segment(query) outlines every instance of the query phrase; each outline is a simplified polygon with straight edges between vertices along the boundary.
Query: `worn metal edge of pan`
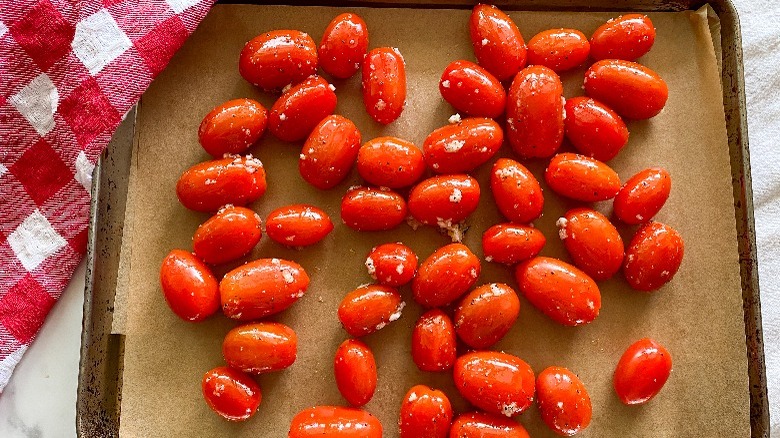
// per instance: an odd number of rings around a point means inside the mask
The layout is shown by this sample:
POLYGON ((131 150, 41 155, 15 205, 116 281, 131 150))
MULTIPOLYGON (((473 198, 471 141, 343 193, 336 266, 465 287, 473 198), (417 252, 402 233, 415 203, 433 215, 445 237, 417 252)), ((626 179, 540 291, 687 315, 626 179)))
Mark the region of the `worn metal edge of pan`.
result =
MULTIPOLYGON (((127 191, 127 178, 134 134, 135 110, 131 110, 96 166, 92 189, 81 354, 79 368, 76 423, 77 435, 85 438, 118 436, 121 395, 120 391, 124 336, 110 334, 117 273, 116 266, 107 272, 100 268, 101 259, 116 250, 113 262, 117 262, 127 191), (110 249, 97 244, 118 237, 119 241, 110 249), (105 214, 112 206, 114 222, 106 223, 105 214), (121 192, 112 205, 107 199, 116 189, 121 192), (113 178, 124 175, 124 185, 118 184, 113 178), (116 168, 118 160, 123 167, 124 174, 116 168)), ((609 0, 596 2, 572 0, 527 0, 522 2, 514 1, 499 1, 494 3, 507 9, 540 10, 636 11, 671 11, 694 10, 708 3, 713 7, 721 23, 722 76, 723 96, 732 170, 732 180, 743 296, 743 306, 748 363, 751 427, 751 438, 769 437, 769 418, 758 275, 758 271, 744 86, 741 33, 737 12, 730 0, 713 0, 709 2, 698 0, 609 0)), ((424 0, 412 0, 408 2, 360 1, 336 2, 305 0, 295 5, 323 5, 360 7, 470 8, 473 2, 458 0, 429 4, 424 0)), ((219 3, 284 4, 279 2, 232 0, 219 3)))
POLYGON ((718 0, 710 3, 721 21, 722 82, 724 106, 729 143, 732 173, 732 182, 738 240, 738 249, 740 256, 740 268, 743 296, 743 307, 748 360, 748 368, 750 393, 751 437, 769 437, 770 432, 769 409, 765 363, 756 242, 748 134, 744 85, 743 59, 741 37, 741 29, 737 12, 731 0, 718 0))

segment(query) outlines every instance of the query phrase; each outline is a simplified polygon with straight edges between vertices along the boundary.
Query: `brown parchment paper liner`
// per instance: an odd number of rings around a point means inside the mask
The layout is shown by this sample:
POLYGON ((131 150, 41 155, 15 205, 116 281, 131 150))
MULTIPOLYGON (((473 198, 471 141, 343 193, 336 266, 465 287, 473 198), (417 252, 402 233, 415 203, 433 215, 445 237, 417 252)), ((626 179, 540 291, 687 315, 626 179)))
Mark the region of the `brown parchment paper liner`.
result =
MULTIPOLYGON (((299 335, 299 358, 289 370, 259 377, 264 399, 256 416, 244 424, 231 424, 212 414, 202 399, 199 383, 204 371, 222 364, 221 345, 224 334, 236 324, 220 315, 195 325, 181 321, 167 308, 158 286, 159 263, 171 248, 190 249, 193 230, 209 216, 185 210, 176 200, 175 182, 186 168, 208 158, 196 141, 199 121, 214 106, 231 98, 252 97, 270 108, 274 98, 260 92, 241 79, 237 69, 238 54, 246 41, 265 30, 291 27, 308 32, 318 41, 329 20, 344 9, 311 7, 217 5, 143 97, 139 111, 128 208, 132 213, 132 226, 126 231, 124 277, 127 286, 121 432, 122 437, 284 437, 294 413, 316 404, 344 404, 331 375, 334 348, 347 337, 335 315, 343 294, 370 280, 362 263, 371 246, 390 241, 404 241, 423 259, 450 240, 429 227, 414 231, 405 224, 392 232, 356 233, 340 223, 339 202, 347 187, 360 182, 356 172, 332 191, 319 191, 303 182, 296 167, 301 144, 285 144, 268 135, 250 151, 264 162, 268 175, 268 193, 252 206, 264 218, 273 208, 292 203, 312 203, 329 212, 337 227, 322 243, 302 251, 284 248, 264 237, 250 258, 273 256, 295 260, 304 266, 312 279, 308 294, 287 311, 273 319, 292 326, 299 335)), ((670 98, 664 111, 651 121, 629 122, 630 142, 611 164, 624 180, 643 168, 660 165, 672 172, 672 195, 657 219, 675 226, 685 238, 686 258, 673 282, 652 295, 631 291, 620 277, 600 284, 604 302, 600 316, 590 326, 563 328, 546 318, 523 299, 519 320, 496 348, 521 356, 538 372, 550 365, 563 365, 578 373, 589 390, 594 407, 592 424, 581 437, 736 437, 749 435, 746 356, 729 160, 719 75, 706 13, 650 13, 659 33, 654 48, 640 61, 662 74, 669 86, 670 98), (671 351, 675 368, 662 393, 645 407, 625 407, 615 397, 611 383, 613 369, 625 347, 643 336, 654 337, 671 351)), ((369 24, 371 47, 397 46, 407 61, 408 103, 401 118, 385 128, 371 121, 363 109, 358 76, 334 83, 339 100, 337 111, 356 122, 365 141, 379 135, 395 135, 420 144, 430 131, 445 124, 453 111, 438 95, 438 77, 452 59, 474 59, 468 37, 468 10, 355 9, 369 24)), ((374 398, 365 408, 381 419, 388 437, 396 436, 399 405, 407 389, 418 382, 444 390, 459 413, 469 408, 453 387, 450 375, 418 372, 410 357, 410 332, 422 310, 413 302, 408 288, 400 289, 408 304, 400 320, 363 339, 374 349, 380 378, 374 398)), ((615 13, 512 12, 526 39, 550 27, 574 27, 588 34, 615 13)), ((475 172, 484 189, 478 212, 472 215, 464 242, 481 256, 481 233, 500 220, 487 184, 489 164, 475 172)), ((562 200, 547 190, 545 215, 534 223, 549 239, 542 254, 569 259, 556 235, 555 220, 576 203, 562 200)), ((508 268, 485 262, 479 284, 494 281, 516 285, 508 268)), ((535 438, 551 436, 534 407, 518 418, 535 438)), ((567 97, 582 95, 583 68, 563 75, 567 97)), ((546 161, 527 163, 541 181, 546 161)), ((633 229, 621 228, 626 244, 633 229)), ((597 207, 609 214, 610 202, 597 207)), ((217 269, 220 275, 239 263, 217 269)), ((510 154, 506 146, 499 155, 510 154)))

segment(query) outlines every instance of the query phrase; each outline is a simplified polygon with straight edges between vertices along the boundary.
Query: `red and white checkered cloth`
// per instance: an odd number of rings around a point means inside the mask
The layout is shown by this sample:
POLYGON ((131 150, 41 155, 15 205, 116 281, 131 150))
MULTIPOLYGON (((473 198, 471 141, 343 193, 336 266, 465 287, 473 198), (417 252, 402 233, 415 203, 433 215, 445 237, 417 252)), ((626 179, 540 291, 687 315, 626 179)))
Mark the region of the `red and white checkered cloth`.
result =
POLYGON ((0 0, 0 393, 8 382, 12 371, 39 330, 45 317, 69 281, 86 248, 92 170, 96 161, 123 117, 205 16, 215 0, 0 0))

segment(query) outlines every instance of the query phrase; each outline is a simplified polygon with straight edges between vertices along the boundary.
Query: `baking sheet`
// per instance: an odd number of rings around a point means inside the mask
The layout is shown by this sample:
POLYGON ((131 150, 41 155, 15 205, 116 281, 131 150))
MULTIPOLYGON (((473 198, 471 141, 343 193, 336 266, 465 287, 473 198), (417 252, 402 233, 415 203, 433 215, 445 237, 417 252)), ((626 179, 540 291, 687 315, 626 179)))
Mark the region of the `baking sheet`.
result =
MULTIPOLYGON (((604 302, 600 317, 591 325, 572 329, 555 325, 523 300, 519 322, 495 348, 520 355, 538 372, 551 364, 567 366, 578 373, 590 391, 595 410, 592 425, 582 436, 747 436, 749 431, 746 359, 730 171, 719 76, 706 15, 686 12, 650 14, 659 32, 655 47, 641 61, 659 72, 669 84, 670 98, 665 110, 653 120, 630 123, 631 139, 625 151, 611 163, 624 179, 646 166, 663 165, 673 174, 673 193, 657 219, 675 226, 686 239, 686 258, 674 282, 651 296, 631 291, 621 278, 600 284, 604 302), (662 393, 646 407, 632 408, 621 405, 611 391, 611 372, 621 353, 632 341, 649 335, 667 346, 674 358, 674 371, 662 393)), ((313 279, 308 294, 277 319, 299 332, 299 357, 293 368, 259 378, 264 398, 257 416, 245 424, 228 424, 211 413, 201 398, 199 380, 205 371, 222 363, 219 350, 223 336, 235 323, 219 316, 197 326, 178 320, 166 307, 157 282, 160 261, 171 248, 190 248, 191 233, 208 216, 187 211, 176 201, 174 185, 182 170, 208 157, 197 144, 196 131, 202 116, 218 103, 236 97, 254 97, 270 107, 272 98, 253 89, 237 73, 237 55, 245 42, 260 32, 276 28, 298 28, 318 39, 327 24, 342 9, 218 5, 141 100, 131 175, 125 248, 131 250, 120 276, 126 279, 125 365, 122 400, 121 436, 285 436, 290 418, 300 409, 317 404, 343 404, 332 379, 332 354, 346 336, 335 315, 343 294, 369 280, 362 263, 371 246, 400 239, 414 248, 422 259, 448 240, 430 228, 413 231, 404 225, 391 233, 358 233, 340 224, 323 243, 303 251, 287 250, 264 238, 252 257, 275 256, 299 261, 313 279)), ((473 59, 468 39, 468 10, 357 9, 369 25, 372 46, 397 46, 406 58, 409 89, 407 107, 400 119, 386 128, 372 122, 365 114, 359 92, 359 78, 334 82, 339 98, 338 112, 354 120, 367 140, 379 135, 395 135, 420 143, 431 130, 446 123, 453 110, 438 96, 438 75, 452 59, 473 59)), ((467 407, 452 386, 450 374, 420 373, 411 361, 409 339, 420 308, 410 304, 399 321, 363 339, 374 348, 379 368, 378 392, 366 408, 380 418, 387 436, 395 436, 398 408, 407 388, 419 382, 445 390, 459 412, 467 407)), ((278 206, 305 201, 322 207, 339 223, 338 202, 348 186, 360 182, 356 174, 332 191, 320 192, 304 183, 296 170, 300 145, 284 144, 268 135, 251 151, 266 164, 269 192, 252 207, 263 216, 278 206)), ((526 38, 549 27, 576 27, 588 34, 614 13, 511 13, 526 38)), ((470 220, 465 242, 479 255, 481 231, 500 220, 486 183, 489 165, 475 172, 484 189, 479 210, 470 220)), ((549 195, 544 216, 535 223, 549 239, 543 254, 566 258, 553 223, 572 204, 549 195)), ((480 282, 503 281, 515 286, 508 269, 484 262, 480 282)), ((519 418, 534 436, 550 436, 533 408, 519 418)), ((581 95, 582 68, 563 75, 567 97, 581 95)), ((545 163, 537 162, 528 165, 540 178, 545 163)), ((405 299, 412 302, 408 288, 401 289, 405 299)))

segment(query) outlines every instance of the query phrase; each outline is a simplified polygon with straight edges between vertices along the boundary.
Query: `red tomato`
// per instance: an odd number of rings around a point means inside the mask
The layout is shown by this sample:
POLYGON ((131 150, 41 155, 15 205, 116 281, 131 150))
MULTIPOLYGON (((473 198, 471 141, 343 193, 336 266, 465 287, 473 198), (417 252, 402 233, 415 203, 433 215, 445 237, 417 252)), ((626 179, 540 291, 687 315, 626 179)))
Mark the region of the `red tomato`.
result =
POLYGON ((448 174, 469 172, 492 158, 501 146, 503 142, 503 132, 498 124, 491 119, 483 118, 468 118, 456 124, 451 124, 434 130, 426 139, 423 145, 423 152, 426 163, 435 173, 448 174))
POLYGON ((342 395, 351 405, 359 407, 369 402, 373 396, 377 383, 377 369, 373 353, 368 346, 359 340, 350 339, 343 342, 336 351, 334 362, 334 370, 337 387, 342 395))
POLYGON ((177 183, 176 190, 177 195, 182 205, 189 209, 204 212, 218 211, 223 206, 228 204, 239 205, 246 205, 256 200, 264 194, 267 187, 265 171, 261 161, 250 156, 244 157, 234 156, 212 161, 204 162, 191 167, 183 173, 177 183))
POLYGON ((338 317, 344 328, 351 336, 358 337, 373 333, 383 328, 388 324, 400 318, 405 304, 401 296, 394 288, 378 285, 364 285, 347 294, 341 302, 338 311, 338 317))
POLYGON ((458 243, 452 243, 438 249, 421 264, 417 274, 412 283, 412 290, 415 301, 427 308, 444 306, 456 300, 473 286, 480 274, 481 270, 480 260, 465 245, 458 243))
POLYGON ((532 404, 535 390, 534 373, 530 366, 518 357, 505 353, 489 351, 479 351, 466 354, 458 358, 455 365, 453 374, 455 385, 462 396, 474 406, 489 413, 511 417, 520 414, 532 404))
POLYGON ((313 130, 303 146, 299 161, 299 170, 304 180, 320 189, 331 189, 347 177, 357 157, 361 142, 361 135, 354 123, 345 117, 338 115, 331 115, 323 119, 313 130))
POLYGON ((544 204, 544 198, 538 181, 528 169, 517 161, 505 158, 501 158, 494 163, 490 177, 491 189, 498 209, 508 220, 518 223, 529 223, 542 215, 544 204))
POLYGON ((473 8, 470 20, 470 35, 474 52, 479 64, 501 81, 509 79, 526 66, 526 47, 522 35, 510 17, 494 5, 478 4, 473 8))
POLYGON ((198 136, 199 141, 204 150, 215 158, 221 158, 226 154, 239 154, 245 151, 260 138, 265 131, 267 123, 267 110, 257 101, 250 99, 243 98, 228 101, 216 107, 204 117, 199 127, 198 136))
POLYGON ((595 202, 614 198, 620 189, 620 182, 618 174, 606 164, 595 159, 574 153, 562 153, 554 156, 545 172, 545 179, 549 187, 557 194, 583 202, 595 202))
POLYGON ((328 215, 322 210, 314 206, 305 204, 297 204, 278 208, 271 212, 266 219, 266 230, 268 237, 280 244, 287 246, 299 247, 312 245, 317 243, 327 236, 333 229, 333 225, 328 215))
POLYGON ((341 206, 341 216, 344 223, 351 228, 360 231, 377 231, 393 229, 402 223, 407 215, 407 207, 406 202, 402 196, 391 190, 382 188, 354 187, 349 189, 342 199, 341 206))
POLYGON ((518 317, 520 309, 520 302, 514 290, 505 284, 493 283, 480 286, 469 293, 464 297, 455 312, 455 327, 458 337, 471 347, 477 349, 486 349, 493 345, 506 335, 518 317))
POLYGON ((530 436, 523 426, 517 422, 513 420, 479 412, 472 412, 462 414, 453 421, 450 431, 449 438, 530 438, 530 436))
POLYGON ((616 392, 621 402, 627 405, 645 404, 658 394, 668 379, 672 369, 672 359, 670 353, 660 344, 649 338, 644 338, 629 346, 621 357, 614 374, 613 384, 616 392))
POLYGON ((383 429, 378 419, 367 412, 359 409, 333 406, 318 406, 301 411, 293 417, 287 438, 382 438, 383 429))
POLYGON ((664 107, 668 97, 668 88, 665 82, 655 71, 634 62, 611 59, 607 59, 594 63, 585 74, 584 85, 586 94, 606 104, 622 116, 629 119, 648 119, 658 114, 664 107))
POLYGON ((271 109, 269 119, 269 131, 282 141, 293 142, 306 138, 325 117, 333 113, 336 107, 337 101, 334 87, 322 78, 315 75, 308 78, 302 82, 285 91, 274 104, 271 109))
POLYGON ((656 167, 643 170, 630 178, 623 186, 615 197, 613 204, 615 216, 625 223, 634 225, 649 221, 658 213, 668 199, 671 189, 671 176, 664 168, 656 167))
POLYGON ((453 411, 449 400, 445 394, 441 391, 430 388, 424 385, 416 385, 408 391, 401 405, 399 423, 400 438, 446 438, 449 430, 453 415, 453 411))
POLYGON ((400 116, 404 108, 406 99, 406 82, 405 61, 397 48, 382 47, 371 50, 368 54, 363 66, 362 75, 362 84, 364 104, 369 115, 376 121, 382 124, 389 124, 400 116))
POLYGON ((576 208, 569 211, 556 222, 559 229, 559 236, 575 264, 593 279, 599 281, 609 279, 621 269, 624 256, 624 248, 622 239, 616 228, 610 223, 608 218, 599 212, 588 208, 576 208))
POLYGON ((639 228, 629 244, 623 268, 624 275, 630 286, 637 290, 650 292, 659 288, 671 280, 678 270, 682 262, 684 251, 684 244, 681 236, 674 228, 659 222, 651 222, 639 228))
POLYGON ((261 219, 255 212, 247 208, 228 205, 219 210, 218 213, 199 226, 193 237, 193 249, 195 254, 206 263, 219 264, 237 259, 249 253, 259 241, 262 235, 261 224, 261 219))
POLYGON ((413 331, 411 352, 413 361, 420 370, 434 372, 446 371, 452 368, 457 357, 456 344, 457 343, 455 329, 451 319, 442 310, 434 309, 423 314, 418 320, 413 331))
POLYGON ((537 34, 529 40, 527 57, 529 64, 541 65, 549 68, 556 72, 560 72, 572 69, 581 65, 587 60, 590 52, 590 45, 586 36, 580 30, 560 28, 546 30, 537 34))
POLYGON ((645 54, 650 50, 655 40, 656 32, 653 24, 647 15, 637 14, 628 14, 608 21, 597 29, 593 34, 590 41, 591 45, 591 57, 596 60, 609 59, 620 59, 633 61, 645 54))
POLYGON ((515 276, 521 291, 531 304, 556 322, 568 326, 575 326, 590 323, 598 316, 601 305, 601 296, 598 286, 587 274, 575 267, 558 259, 546 257, 536 257, 517 266, 515 276))
POLYGON ((396 137, 378 137, 367 142, 360 148, 357 159, 357 170, 361 177, 369 183, 381 187, 400 188, 412 185, 420 179, 426 169, 422 152, 412 143, 396 137))
POLYGON ((512 265, 536 256, 542 249, 546 243, 546 239, 540 230, 536 228, 506 223, 508 224, 498 224, 491 227, 483 233, 482 242, 483 251, 486 261, 512 265))
POLYGON ((321 41, 318 54, 320 67, 329 74, 337 78, 344 79, 351 77, 360 69, 367 51, 369 43, 369 37, 366 23, 361 17, 353 13, 343 13, 334 18, 327 27, 321 41))
POLYGON ((289 307, 305 294, 309 284, 309 277, 301 266, 294 262, 275 258, 265 258, 256 260, 245 264, 227 273, 220 282, 219 288, 223 312, 227 317, 243 321, 258 319, 281 312, 289 307))
POLYGON ((266 322, 261 322, 238 326, 233 329, 225 336, 222 346, 222 354, 227 364, 231 367, 245 372, 258 374, 262 373, 282 370, 293 364, 297 357, 297 336, 293 329, 283 324, 266 322))
POLYGON ((204 398, 211 409, 223 418, 232 421, 241 421, 246 420, 254 414, 261 401, 261 392, 257 383, 247 374, 229 367, 217 367, 204 374, 202 381, 202 390, 204 398))
POLYGON ((563 367, 551 366, 539 373, 536 384, 537 394, 537 402, 542 419, 548 427, 558 434, 564 436, 572 436, 587 428, 591 421, 592 415, 592 407, 590 398, 584 385, 580 379, 568 369, 563 367))
POLYGON ((369 275, 383 285, 393 287, 400 287, 410 282, 415 275, 418 263, 418 258, 411 248, 399 242, 383 244, 373 248, 366 259, 365 264, 369 275))
POLYGON ((466 219, 478 206, 480 194, 480 189, 477 180, 467 175, 449 175, 430 178, 422 181, 411 190, 409 197, 409 210, 414 219, 426 225, 437 225, 443 228, 448 228, 466 219))
POLYGON ((591 98, 585 97, 573 97, 566 101, 565 109, 566 117, 564 121, 565 135, 578 151, 584 155, 589 156, 601 161, 608 161, 615 157, 628 141, 629 132, 625 124, 618 114, 605 105, 591 98))
POLYGON ((472 62, 464 60, 458 60, 449 64, 444 71, 440 79, 439 88, 442 97, 459 112, 470 116, 495 118, 500 116, 504 111, 506 104, 506 93, 500 81, 484 68, 472 62))
POLYGON ((254 85, 266 90, 276 90, 290 84, 295 85, 316 72, 317 64, 317 49, 315 43, 308 34, 295 30, 276 30, 261 34, 248 42, 241 52, 239 60, 239 71, 242 77, 254 85))
POLYGON ((509 90, 506 109, 507 121, 507 135, 512 150, 522 159, 538 158, 545 158, 553 155, 561 147, 564 131, 564 106, 565 102, 561 80, 554 71, 544 66, 532 65, 519 72, 513 80, 509 90))
POLYGON ((182 250, 172 250, 163 261, 160 272, 160 283, 165 298, 172 311, 183 320, 194 322, 202 321, 219 310, 219 293, 216 279, 208 267, 200 260, 192 254, 182 250))

